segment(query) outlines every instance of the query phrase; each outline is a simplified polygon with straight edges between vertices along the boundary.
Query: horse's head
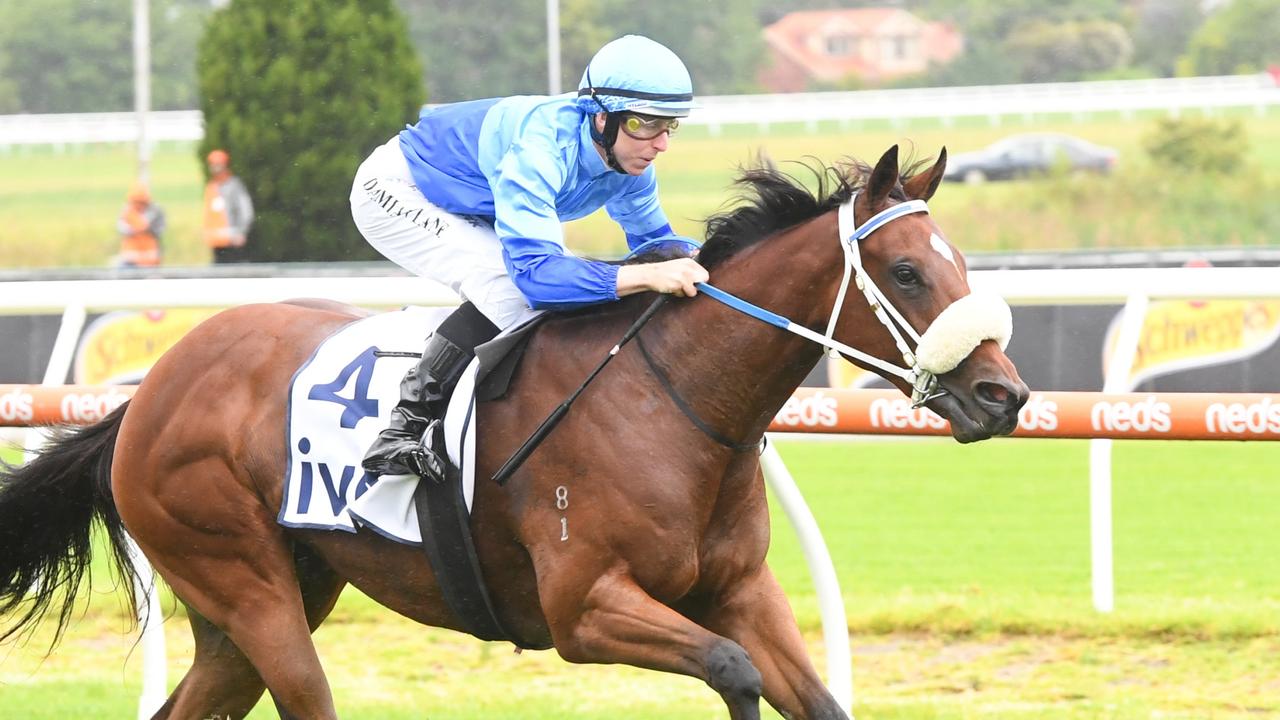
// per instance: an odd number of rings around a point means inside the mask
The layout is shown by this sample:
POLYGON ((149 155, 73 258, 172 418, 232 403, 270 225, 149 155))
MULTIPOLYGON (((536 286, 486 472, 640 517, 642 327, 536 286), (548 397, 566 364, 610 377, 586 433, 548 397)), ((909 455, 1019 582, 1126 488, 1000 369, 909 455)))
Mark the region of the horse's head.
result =
POLYGON ((1018 413, 1030 392, 1003 351, 1012 329, 1008 306, 996 296, 970 293, 964 256, 948 243, 924 205, 941 182, 947 157, 944 148, 931 170, 900 178, 897 145, 883 155, 854 197, 851 219, 848 204, 841 209, 840 233, 846 252, 845 288, 838 290, 828 334, 895 367, 891 368, 855 361, 884 377, 950 422, 953 436, 961 442, 971 442, 1014 431, 1018 413))

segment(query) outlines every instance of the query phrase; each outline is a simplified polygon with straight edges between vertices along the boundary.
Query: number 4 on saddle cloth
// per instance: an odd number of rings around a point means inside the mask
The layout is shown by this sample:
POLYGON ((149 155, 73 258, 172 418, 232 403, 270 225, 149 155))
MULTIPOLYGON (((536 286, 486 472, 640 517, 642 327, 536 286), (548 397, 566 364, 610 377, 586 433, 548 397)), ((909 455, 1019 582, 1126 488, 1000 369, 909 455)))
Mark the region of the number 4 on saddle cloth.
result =
MULTIPOLYGON (((399 396, 399 385, 406 372, 417 364, 425 339, 453 309, 411 307, 354 321, 326 339, 294 376, 290 388, 286 437, 288 448, 284 501, 277 520, 284 526, 354 532, 361 525, 402 544, 421 545, 422 539, 414 497, 418 482, 417 475, 373 475, 360 467, 365 451, 388 423, 399 396)), ((475 425, 472 420, 477 372, 500 383, 519 353, 506 354, 521 343, 539 315, 530 311, 530 316, 485 346, 460 380, 451 399, 444 423, 448 458, 459 471, 466 508, 470 509, 474 484, 475 425)))

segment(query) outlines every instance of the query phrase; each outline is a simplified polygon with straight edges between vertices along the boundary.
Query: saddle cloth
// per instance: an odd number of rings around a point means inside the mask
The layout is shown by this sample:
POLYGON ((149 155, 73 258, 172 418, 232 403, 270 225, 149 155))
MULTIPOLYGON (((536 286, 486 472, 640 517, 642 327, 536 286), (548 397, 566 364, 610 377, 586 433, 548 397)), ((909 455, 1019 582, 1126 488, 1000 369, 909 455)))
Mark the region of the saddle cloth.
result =
MULTIPOLYGON (((308 361, 295 373, 290 385, 286 427, 287 457, 284 500, 277 521, 287 527, 338 530, 354 533, 360 525, 403 544, 422 545, 413 497, 419 478, 415 475, 372 475, 360 466, 365 452, 381 430, 389 424, 391 411, 399 400, 399 385, 406 372, 417 363, 428 335, 450 314, 451 308, 411 308, 374 315, 345 325, 322 343, 308 361)), ((462 470, 466 507, 471 508, 474 484, 475 424, 473 420, 475 378, 479 361, 473 360, 451 398, 444 425, 449 459, 462 470)))

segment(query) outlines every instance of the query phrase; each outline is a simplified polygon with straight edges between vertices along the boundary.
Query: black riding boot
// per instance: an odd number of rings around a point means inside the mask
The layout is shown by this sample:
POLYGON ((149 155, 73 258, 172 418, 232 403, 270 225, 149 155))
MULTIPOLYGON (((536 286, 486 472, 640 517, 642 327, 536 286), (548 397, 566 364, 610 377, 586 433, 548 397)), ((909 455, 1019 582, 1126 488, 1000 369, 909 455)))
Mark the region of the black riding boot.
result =
POLYGON ((400 387, 401 399, 392 412, 389 426, 383 430, 367 451, 362 464, 366 471, 380 475, 397 474, 414 474, 439 481, 444 478, 447 464, 442 423, 454 387, 474 356, 474 347, 496 336, 498 329, 470 303, 466 303, 447 318, 428 339, 420 362, 405 375, 400 387))

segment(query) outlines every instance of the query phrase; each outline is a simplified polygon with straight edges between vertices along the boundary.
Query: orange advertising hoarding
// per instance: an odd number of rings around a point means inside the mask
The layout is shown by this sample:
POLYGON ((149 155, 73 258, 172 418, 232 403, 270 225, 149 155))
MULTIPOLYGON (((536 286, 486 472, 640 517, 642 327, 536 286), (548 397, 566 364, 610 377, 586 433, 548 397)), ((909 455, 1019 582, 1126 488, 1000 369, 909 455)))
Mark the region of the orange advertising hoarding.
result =
MULTIPOLYGON (((1102 438, 1280 440, 1280 394, 1157 393, 1035 392, 1020 413, 1015 437, 1102 438)), ((912 409, 910 399, 895 390, 837 390, 800 387, 779 412, 770 429, 779 432, 909 435, 949 435, 949 426, 942 418, 926 408, 912 409)))
POLYGON ((99 421, 131 397, 137 386, 84 386, 0 385, 0 426, 25 426, 55 424, 91 424, 99 421))
MULTIPOLYGON (((1280 394, 1148 393, 1036 392, 1021 411, 1015 437, 1217 440, 1280 440, 1280 394)), ((776 432, 893 435, 950 435, 946 421, 927 409, 912 409, 908 398, 894 390, 843 390, 799 388, 777 415, 769 430, 776 432)), ((62 386, 0 385, 0 426, 24 426, 61 423, 84 424, 100 420, 134 394, 134 386, 62 386)))

